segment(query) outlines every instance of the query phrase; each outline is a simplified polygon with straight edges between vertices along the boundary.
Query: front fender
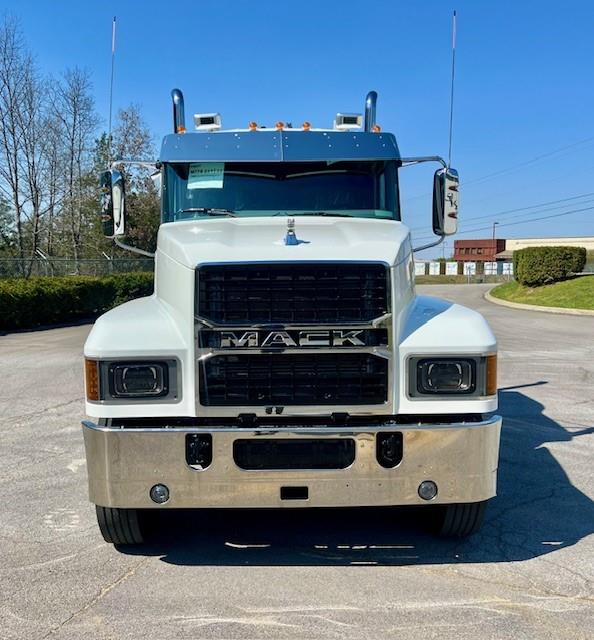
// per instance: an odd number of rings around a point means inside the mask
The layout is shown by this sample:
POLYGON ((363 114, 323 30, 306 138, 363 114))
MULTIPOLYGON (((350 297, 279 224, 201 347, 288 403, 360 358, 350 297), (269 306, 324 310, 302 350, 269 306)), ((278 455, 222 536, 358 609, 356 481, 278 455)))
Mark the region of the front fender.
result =
POLYGON ((172 358, 177 359, 181 368, 181 396, 177 402, 139 401, 124 403, 86 402, 86 414, 98 418, 121 417, 135 417, 195 415, 194 372, 191 360, 191 346, 187 343, 167 305, 154 295, 128 302, 113 309, 100 317, 92 328, 84 347, 85 358, 101 360, 119 360, 155 358, 172 358))
POLYGON ((446 398, 412 399, 408 397, 408 359, 412 356, 483 355, 497 353, 497 341, 485 318, 476 311, 445 300, 428 296, 417 296, 402 314, 398 352, 398 360, 400 373, 399 412, 406 414, 464 414, 473 413, 480 414, 489 413, 497 409, 497 397, 459 399, 455 397, 446 398))

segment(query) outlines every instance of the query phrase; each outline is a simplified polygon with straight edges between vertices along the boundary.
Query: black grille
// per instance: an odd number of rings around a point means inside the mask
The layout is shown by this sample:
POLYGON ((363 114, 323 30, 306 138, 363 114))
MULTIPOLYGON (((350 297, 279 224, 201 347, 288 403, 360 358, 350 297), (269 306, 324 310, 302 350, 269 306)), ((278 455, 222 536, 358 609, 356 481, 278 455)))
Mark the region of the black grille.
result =
POLYGON ((197 315, 219 324, 285 323, 301 324, 367 322, 386 313, 388 309, 387 267, 380 263, 284 263, 205 265, 197 269, 197 315))
POLYGON ((273 406, 296 405, 336 405, 381 404, 387 400, 388 375, 388 360, 369 354, 355 354, 326 353, 309 355, 295 354, 272 355, 264 354, 227 355, 215 356, 204 361, 199 365, 200 401, 203 406, 273 406))

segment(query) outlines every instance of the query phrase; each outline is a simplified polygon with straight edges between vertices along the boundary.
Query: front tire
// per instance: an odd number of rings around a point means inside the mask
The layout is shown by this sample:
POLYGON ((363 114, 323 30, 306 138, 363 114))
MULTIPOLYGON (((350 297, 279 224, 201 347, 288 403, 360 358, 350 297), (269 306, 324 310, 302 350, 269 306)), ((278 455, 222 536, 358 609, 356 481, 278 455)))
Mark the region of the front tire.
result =
POLYGON ((96 511, 98 526, 105 541, 117 545, 129 545, 142 544, 145 540, 139 510, 135 509, 110 508, 108 507, 96 506, 96 511))
POLYGON ((445 505, 439 516, 438 525, 438 535, 445 537, 467 537, 479 531, 483 523, 488 500, 483 502, 445 505))

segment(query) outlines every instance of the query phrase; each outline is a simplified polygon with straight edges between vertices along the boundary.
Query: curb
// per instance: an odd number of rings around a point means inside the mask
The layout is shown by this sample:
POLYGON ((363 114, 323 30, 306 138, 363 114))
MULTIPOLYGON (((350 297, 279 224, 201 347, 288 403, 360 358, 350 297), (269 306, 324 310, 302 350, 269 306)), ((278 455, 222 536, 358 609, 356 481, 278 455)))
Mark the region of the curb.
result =
POLYGON ((553 307, 540 306, 534 305, 511 302, 494 297, 491 295, 490 290, 484 293, 484 298, 488 301, 495 304, 507 307, 512 308, 536 312, 540 312, 556 314, 582 316, 594 316, 594 310, 553 307))

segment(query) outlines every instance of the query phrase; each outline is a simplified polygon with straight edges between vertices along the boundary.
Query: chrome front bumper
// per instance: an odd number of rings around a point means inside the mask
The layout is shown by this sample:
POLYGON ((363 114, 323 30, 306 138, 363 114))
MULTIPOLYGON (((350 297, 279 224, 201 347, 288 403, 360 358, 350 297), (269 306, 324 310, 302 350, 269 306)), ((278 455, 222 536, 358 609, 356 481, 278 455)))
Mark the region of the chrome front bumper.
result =
POLYGON ((493 416, 482 422, 418 426, 389 424, 366 429, 305 427, 288 431, 260 428, 256 430, 229 428, 116 428, 99 426, 84 420, 83 426, 88 472, 90 500, 97 505, 122 508, 281 507, 377 506, 428 504, 416 493, 422 480, 433 480, 438 485, 438 495, 431 503, 467 503, 481 501, 495 496, 501 421, 501 417, 493 416), (233 460, 233 441, 238 438, 353 438, 356 444, 356 459, 349 468, 338 470, 245 471, 239 468, 233 460), (185 459, 185 439, 187 433, 210 433, 213 439, 213 461, 208 468, 201 471, 188 466, 185 459), (375 433, 397 430, 403 434, 403 459, 395 468, 385 469, 376 460, 375 433), (310 494, 307 500, 281 500, 280 487, 307 486, 310 494), (149 489, 158 482, 170 488, 170 499, 165 505, 156 505, 149 497, 149 489))

